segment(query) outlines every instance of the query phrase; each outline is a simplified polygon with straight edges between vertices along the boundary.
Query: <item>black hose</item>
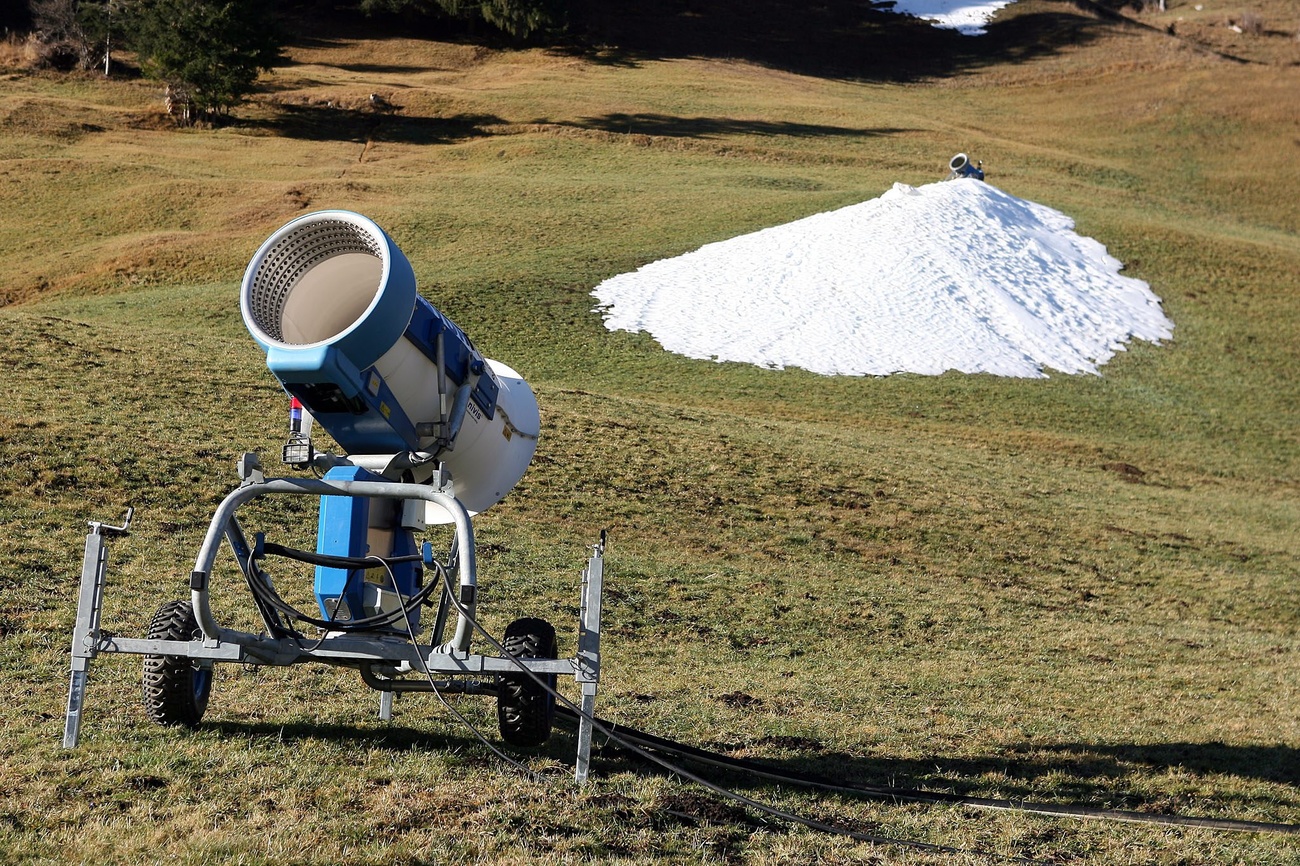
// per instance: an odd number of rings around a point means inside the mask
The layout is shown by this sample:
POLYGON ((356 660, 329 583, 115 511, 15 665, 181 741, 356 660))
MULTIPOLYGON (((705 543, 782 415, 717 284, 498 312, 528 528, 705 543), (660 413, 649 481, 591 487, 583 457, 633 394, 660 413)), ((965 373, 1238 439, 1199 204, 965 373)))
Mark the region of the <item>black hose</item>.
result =
MULTIPOLYGON (((759 762, 735 758, 683 744, 592 716, 593 725, 623 750, 762 812, 815 829, 869 842, 946 853, 968 853, 952 847, 862 833, 823 823, 779 810, 713 783, 660 758, 653 753, 663 753, 776 781, 858 796, 902 802, 942 803, 987 809, 1056 816, 1193 827, 1225 831, 1300 834, 1300 825, 1153 813, 1065 804, 1039 803, 1025 800, 988 798, 888 786, 852 785, 812 774, 778 770, 759 762)), ((249 581, 255 592, 282 613, 322 628, 344 631, 371 630, 394 623, 421 602, 443 582, 460 615, 468 617, 471 623, 503 656, 510 656, 456 599, 445 570, 439 563, 433 563, 441 579, 429 582, 401 608, 389 614, 343 622, 324 621, 308 617, 286 603, 268 582, 249 581)), ((323 555, 265 543, 263 551, 329 567, 364 568, 422 559, 418 556, 353 558, 323 555)), ((568 724, 577 724, 582 711, 525 667, 520 670, 537 681, 557 698, 556 718, 568 724)), ((1035 862, 1026 858, 1001 855, 1000 859, 1019 862, 1035 862)))
MULTIPOLYGON (((402 606, 387 613, 356 619, 347 620, 321 619, 309 616, 285 601, 267 580, 249 580, 249 586, 257 598, 286 616, 327 631, 354 632, 376 631, 395 625, 436 592, 442 590, 441 580, 430 581, 416 593, 408 597, 402 606)), ((409 562, 423 557, 369 557, 365 559, 314 554, 310 555, 332 560, 354 560, 360 564, 349 568, 381 567, 393 562, 409 562)), ((306 552, 271 544, 265 544, 262 550, 280 555, 279 551, 290 550, 297 554, 309 555, 306 552)), ((446 569, 435 561, 432 566, 441 573, 446 569)))
MULTIPOLYGON (((619 746, 626 740, 643 749, 664 752, 695 761, 781 782, 860 796, 903 802, 921 802, 963 805, 980 808, 1067 817, 1090 818, 1139 823, 1185 826, 1228 831, 1300 834, 1300 825, 1141 812, 1066 804, 1039 803, 1025 800, 988 798, 887 786, 853 785, 815 775, 776 769, 758 762, 730 757, 672 741, 622 725, 601 720, 600 724, 611 732, 611 739, 619 746)), ((557 716, 575 725, 579 715, 562 706, 556 708, 557 716)))
MULTIPOLYGON (((622 740, 615 730, 617 726, 591 716, 595 728, 643 760, 657 765, 682 779, 693 782, 717 794, 767 815, 825 833, 842 836, 870 844, 901 847, 936 853, 957 854, 979 854, 1008 862, 1039 863, 1031 858, 980 852, 916 840, 896 838, 858 831, 820 821, 782 810, 770 804, 759 801, 700 776, 627 738, 622 740)), ((459 613, 504 657, 514 660, 520 672, 545 689, 556 701, 556 712, 567 719, 577 720, 582 714, 581 709, 540 676, 517 659, 479 623, 454 595, 449 577, 444 570, 442 575, 449 597, 459 613)))
POLYGON ((292 548, 269 542, 263 544, 262 549, 265 554, 276 555, 319 566, 352 569, 362 569, 377 568, 393 564, 420 561, 424 558, 421 554, 383 557, 376 556, 356 557, 337 556, 292 548))

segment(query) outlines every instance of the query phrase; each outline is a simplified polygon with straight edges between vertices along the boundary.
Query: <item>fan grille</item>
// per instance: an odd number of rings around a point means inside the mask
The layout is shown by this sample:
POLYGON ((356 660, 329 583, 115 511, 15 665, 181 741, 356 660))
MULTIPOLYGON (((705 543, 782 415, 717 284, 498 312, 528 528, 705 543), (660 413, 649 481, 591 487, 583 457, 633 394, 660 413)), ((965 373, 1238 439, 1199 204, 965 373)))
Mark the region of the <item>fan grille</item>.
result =
POLYGON ((306 273, 327 259, 344 254, 366 254, 382 260, 384 256, 384 247, 378 238, 364 228, 344 220, 327 218, 295 227, 281 236, 269 249, 254 273, 247 292, 248 308, 254 323, 264 334, 277 341, 284 342, 283 313, 289 294, 306 273))

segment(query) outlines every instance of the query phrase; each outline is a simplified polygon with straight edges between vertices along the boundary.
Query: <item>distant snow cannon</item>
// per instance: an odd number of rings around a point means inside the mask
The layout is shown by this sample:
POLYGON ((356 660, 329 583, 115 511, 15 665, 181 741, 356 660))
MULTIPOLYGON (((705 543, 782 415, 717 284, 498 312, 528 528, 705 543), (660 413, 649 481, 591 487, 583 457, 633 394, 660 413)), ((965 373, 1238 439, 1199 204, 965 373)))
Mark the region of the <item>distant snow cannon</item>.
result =
POLYGON ((973 165, 966 153, 958 153, 951 158, 949 165, 950 172, 947 179, 971 178, 983 181, 985 177, 982 167, 982 161, 978 161, 973 165))
POLYGON ((533 456, 541 423, 531 388, 508 366, 484 357, 456 324, 418 294, 412 266, 388 235, 368 217, 334 209, 305 215, 276 230, 257 250, 244 273, 239 296, 243 320, 290 399, 289 437, 280 457, 290 467, 313 470, 319 477, 267 477, 258 455, 246 452, 238 463, 239 485, 217 506, 188 579, 189 599, 169 601, 156 611, 144 640, 111 635, 99 627, 107 565, 107 540, 128 534, 132 512, 120 527, 92 521, 83 560, 64 739, 68 748, 77 744, 89 664, 100 653, 144 654, 143 697, 149 719, 163 725, 196 726, 207 708, 217 662, 285 666, 310 661, 356 669, 366 685, 380 692, 380 717, 391 718, 394 696, 401 691, 495 695, 502 738, 513 745, 538 746, 550 736, 555 713, 556 677, 568 673, 582 689, 575 778, 587 778, 600 666, 600 628, 604 532, 584 568, 576 656, 559 659, 555 626, 534 616, 513 619, 498 640, 485 633, 477 618, 477 569, 472 517, 501 500, 519 482, 533 456), (238 509, 267 494, 318 497, 315 550, 297 549, 245 530, 238 509), (215 561, 225 545, 232 552, 263 625, 260 634, 220 626, 209 596, 227 574, 215 561), (269 574, 272 556, 313 567, 316 610, 304 612, 280 593, 292 570, 269 574), (329 432, 345 454, 316 453, 309 435, 313 420, 329 432), (492 654, 470 653, 476 634, 492 643, 492 654), (440 559, 427 535, 449 540, 440 559), (425 607, 433 608, 432 625, 420 622, 425 607))
MULTIPOLYGON (((410 480, 411 471, 441 462, 452 477, 454 494, 471 513, 481 512, 502 499, 522 477, 533 456, 540 420, 534 393, 514 370, 479 353, 462 330, 418 293, 413 270, 406 257, 376 222, 348 211, 320 211, 293 220, 271 235, 254 255, 243 277, 240 303, 245 326, 265 352, 268 367, 285 388, 358 464, 394 480, 410 480)), ((286 451, 287 463, 309 463, 312 453, 286 451)))

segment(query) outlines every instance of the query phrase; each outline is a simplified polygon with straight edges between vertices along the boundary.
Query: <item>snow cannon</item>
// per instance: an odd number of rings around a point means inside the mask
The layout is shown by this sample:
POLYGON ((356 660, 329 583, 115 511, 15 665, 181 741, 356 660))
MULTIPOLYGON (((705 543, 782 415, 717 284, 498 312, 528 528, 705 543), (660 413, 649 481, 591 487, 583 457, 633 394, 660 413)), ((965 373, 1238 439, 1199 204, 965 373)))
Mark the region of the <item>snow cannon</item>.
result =
POLYGON ((535 395, 514 369, 482 355, 457 324, 419 295, 412 264, 374 221, 350 211, 330 210, 303 215, 278 229, 259 247, 243 274, 239 302, 245 325, 289 399, 289 437, 279 456, 284 464, 315 476, 269 477, 257 453, 247 452, 237 462, 239 483, 216 508, 183 588, 189 597, 166 602, 155 613, 142 640, 100 629, 109 540, 129 535, 132 511, 120 526, 91 521, 84 554, 63 745, 77 745, 90 662, 102 653, 142 654, 145 714, 157 724, 196 727, 207 709, 219 664, 293 666, 307 661, 353 669, 380 695, 380 718, 391 720, 395 695, 413 693, 495 696, 502 740, 514 746, 535 747, 549 739, 555 716, 557 677, 569 674, 582 692, 574 778, 583 782, 588 773, 600 663, 600 618, 605 536, 594 546, 583 572, 575 656, 561 658, 555 626, 530 615, 511 620, 497 640, 479 620, 478 568, 472 518, 507 496, 531 463, 541 423, 535 395), (269 495, 318 498, 314 550, 282 543, 308 534, 294 531, 277 543, 265 531, 249 532, 239 508, 269 495), (211 595, 227 586, 233 570, 216 561, 224 549, 231 553, 263 628, 258 632, 222 626, 211 595), (314 424, 325 430, 345 453, 317 452, 310 437, 314 424), (305 579, 312 569, 314 605, 303 606, 307 588, 294 589, 294 576, 305 579), (481 637, 491 650, 475 651, 471 643, 481 637))
MULTIPOLYGON (((307 214, 286 224, 265 241, 249 263, 242 282, 240 304, 245 326, 265 353, 268 368, 307 415, 326 430, 355 463, 392 480, 407 480, 440 462, 451 476, 454 495, 474 514, 500 501, 521 478, 533 457, 540 421, 535 396, 525 381, 507 365, 484 357, 455 323, 418 294, 412 265, 390 237, 373 221, 356 213, 334 210, 307 214)), ((303 428, 292 430, 285 461, 300 466, 314 459, 303 428)))
POLYGON ((966 153, 959 153, 950 158, 948 180, 963 178, 971 178, 984 181, 984 173, 982 169, 982 160, 972 164, 966 153))

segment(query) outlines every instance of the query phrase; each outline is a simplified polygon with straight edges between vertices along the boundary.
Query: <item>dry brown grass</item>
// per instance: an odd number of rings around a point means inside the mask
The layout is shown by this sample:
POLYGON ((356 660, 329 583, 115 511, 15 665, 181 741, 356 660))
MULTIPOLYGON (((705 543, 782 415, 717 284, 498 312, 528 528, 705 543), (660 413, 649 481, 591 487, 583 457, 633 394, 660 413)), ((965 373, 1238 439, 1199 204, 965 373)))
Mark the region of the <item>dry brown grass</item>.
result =
POLYGON ((48 48, 33 34, 22 35, 15 33, 8 33, 0 44, 0 70, 32 70, 44 65, 49 55, 48 48))
POLYGON ((1279 66, 1289 66, 1300 62, 1300 50, 1292 37, 1300 28, 1300 6, 1287 0, 1257 0, 1248 6, 1225 9, 1222 5, 1191 0, 1170 0, 1166 12, 1155 11, 1149 4, 1146 11, 1136 16, 1139 21, 1165 30, 1179 40, 1241 61, 1279 66))

